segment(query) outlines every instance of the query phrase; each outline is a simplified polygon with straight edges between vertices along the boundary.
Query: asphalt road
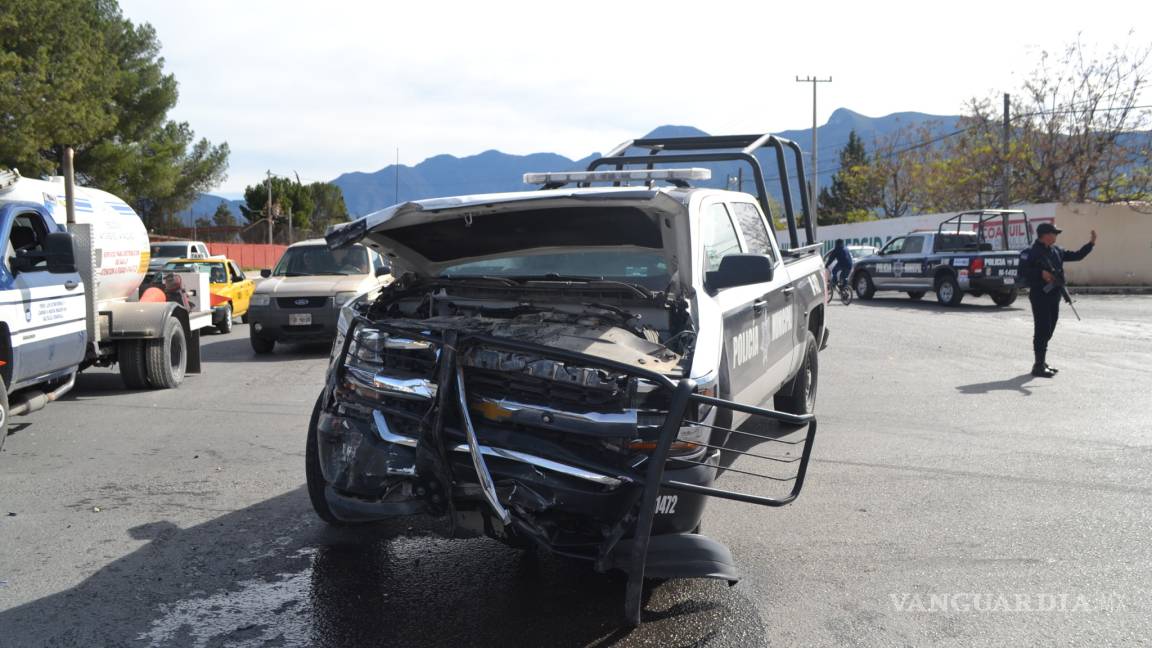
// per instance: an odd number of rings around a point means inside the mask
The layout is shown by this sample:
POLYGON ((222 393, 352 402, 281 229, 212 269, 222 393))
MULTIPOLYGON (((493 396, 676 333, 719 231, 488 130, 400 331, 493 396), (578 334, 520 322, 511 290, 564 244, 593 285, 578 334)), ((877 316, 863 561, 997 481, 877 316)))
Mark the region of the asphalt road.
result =
POLYGON ((630 633, 617 628, 623 597, 622 583, 563 560, 511 550, 485 539, 443 541, 409 520, 358 531, 327 530, 312 514, 303 487, 304 426, 323 377, 326 349, 280 349, 269 359, 252 357, 244 328, 205 340, 206 371, 172 392, 125 392, 113 372, 89 371, 69 398, 18 423, 0 454, 0 646, 360 646, 485 645, 608 646, 1137 645, 1152 640, 1152 297, 1083 297, 1079 305, 1086 321, 1062 320, 1050 357, 1063 370, 1056 380, 1031 379, 1027 302, 999 311, 985 297, 952 310, 895 298, 830 307, 831 345, 821 356, 820 431, 805 492, 793 506, 772 510, 717 500, 708 511, 703 530, 730 545, 745 576, 737 587, 706 581, 671 581, 651 587, 642 627, 630 633))

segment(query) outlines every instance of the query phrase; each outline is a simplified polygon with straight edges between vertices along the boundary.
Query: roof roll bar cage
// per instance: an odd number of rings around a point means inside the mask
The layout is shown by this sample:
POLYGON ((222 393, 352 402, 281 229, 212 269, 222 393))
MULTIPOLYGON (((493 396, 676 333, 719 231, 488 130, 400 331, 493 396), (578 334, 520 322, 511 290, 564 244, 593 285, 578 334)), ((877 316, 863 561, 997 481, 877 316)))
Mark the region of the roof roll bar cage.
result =
POLYGON ((814 245, 816 241, 815 225, 812 221, 808 191, 804 184, 804 167, 801 149, 795 142, 769 134, 636 139, 622 143, 606 155, 591 162, 588 167, 589 172, 603 166, 614 165, 618 171, 629 165, 644 165, 651 170, 656 163, 743 161, 751 166, 759 203, 771 223, 773 219, 763 168, 754 154, 761 148, 775 149, 779 180, 791 248, 801 248, 789 176, 787 169, 785 148, 793 152, 797 174, 796 187, 799 193, 807 245, 814 245), (648 149, 648 155, 625 155, 630 148, 648 149), (668 156, 667 152, 684 152, 668 156), (704 153, 695 151, 717 151, 704 153))
POLYGON ((1007 251, 1012 248, 1009 241, 1010 223, 1010 217, 1018 215, 1023 217, 1023 226, 1028 246, 1033 242, 1031 225, 1025 211, 1009 209, 984 209, 963 211, 941 222, 936 232, 941 235, 954 233, 959 236, 964 233, 963 227, 967 226, 972 227, 979 243, 984 243, 986 225, 991 222, 999 221, 1001 229, 1000 237, 1002 250, 1007 251), (955 224, 955 232, 945 230, 955 224))

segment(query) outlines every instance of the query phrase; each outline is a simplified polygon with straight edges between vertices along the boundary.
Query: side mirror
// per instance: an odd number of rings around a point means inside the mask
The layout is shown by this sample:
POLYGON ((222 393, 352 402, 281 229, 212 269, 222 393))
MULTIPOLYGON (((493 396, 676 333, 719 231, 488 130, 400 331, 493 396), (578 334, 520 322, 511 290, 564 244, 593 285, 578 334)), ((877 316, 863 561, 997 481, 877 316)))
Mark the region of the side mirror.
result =
POLYGON ((260 269, 260 276, 265 279, 270 278, 272 273, 271 269, 264 268, 266 269, 260 269))
POLYGON ((706 284, 709 290, 716 291, 728 288, 769 282, 773 280, 774 270, 771 259, 765 255, 747 254, 734 254, 723 257, 717 270, 706 273, 706 284))
POLYGON ((18 251, 13 260, 13 269, 16 273, 40 270, 45 270, 54 274, 67 274, 76 272, 75 257, 71 234, 64 232, 52 232, 46 236, 42 250, 34 251, 18 251))

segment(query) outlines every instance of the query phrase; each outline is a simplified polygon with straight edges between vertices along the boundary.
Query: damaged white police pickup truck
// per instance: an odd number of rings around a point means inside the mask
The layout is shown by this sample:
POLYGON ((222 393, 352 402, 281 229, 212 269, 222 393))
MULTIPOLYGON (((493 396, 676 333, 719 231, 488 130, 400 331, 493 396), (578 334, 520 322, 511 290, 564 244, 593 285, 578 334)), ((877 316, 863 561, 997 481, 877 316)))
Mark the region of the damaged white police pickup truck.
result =
POLYGON ((774 507, 793 501, 801 489, 815 432, 814 406, 820 349, 825 342, 823 268, 799 182, 808 246, 800 248, 785 159, 788 152, 803 179, 799 147, 769 135, 635 140, 591 164, 588 172, 527 174, 543 190, 425 200, 393 206, 335 229, 326 237, 333 248, 363 241, 391 261, 396 283, 354 299, 343 309, 326 385, 318 400, 307 438, 307 483, 319 517, 335 525, 425 514, 446 520, 452 534, 484 534, 515 546, 537 545, 556 553, 590 560, 597 570, 621 569, 629 574, 628 621, 639 623, 639 586, 645 576, 738 579, 728 548, 698 533, 706 496, 719 496, 774 507), (704 168, 653 168, 658 164, 736 161, 752 166, 759 196, 688 185, 711 176, 704 168), (757 150, 775 149, 793 250, 777 247, 757 150), (788 489, 778 498, 717 488, 717 476, 731 472, 747 483, 784 483, 788 489), (748 462, 759 459, 789 472, 753 471, 748 462), (784 422, 788 427, 754 428, 755 418, 784 422))

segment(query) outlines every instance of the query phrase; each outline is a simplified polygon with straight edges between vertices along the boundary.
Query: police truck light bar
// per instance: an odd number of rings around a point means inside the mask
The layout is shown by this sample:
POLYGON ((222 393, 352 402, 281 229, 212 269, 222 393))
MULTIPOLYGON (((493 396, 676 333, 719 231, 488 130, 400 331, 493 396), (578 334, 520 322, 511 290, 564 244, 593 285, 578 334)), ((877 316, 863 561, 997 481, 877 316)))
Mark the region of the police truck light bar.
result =
POLYGON ((525 184, 558 185, 573 183, 647 181, 661 180, 672 181, 703 181, 711 179, 711 170, 704 168, 678 168, 674 169, 627 170, 564 172, 526 173, 523 178, 525 184))

